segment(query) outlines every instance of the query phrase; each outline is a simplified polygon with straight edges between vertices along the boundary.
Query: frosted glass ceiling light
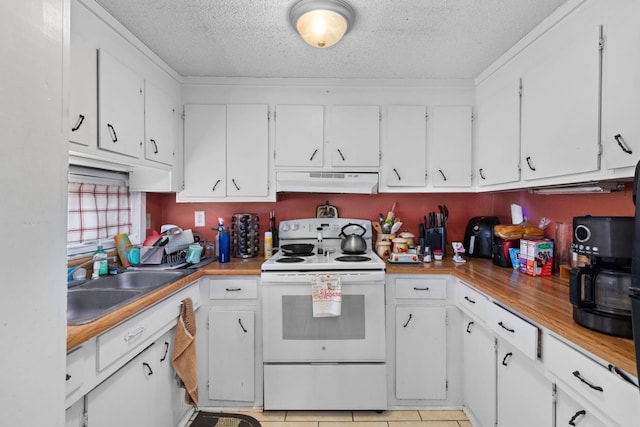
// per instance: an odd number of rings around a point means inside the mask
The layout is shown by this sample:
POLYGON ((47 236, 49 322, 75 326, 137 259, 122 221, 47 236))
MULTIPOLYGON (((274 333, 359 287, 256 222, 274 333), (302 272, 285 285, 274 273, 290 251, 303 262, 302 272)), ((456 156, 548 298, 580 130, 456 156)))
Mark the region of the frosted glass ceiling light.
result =
POLYGON ((355 13, 353 9, 349 4, 342 0, 301 0, 292 7, 289 15, 291 24, 305 41, 312 46, 319 48, 326 48, 334 45, 349 31, 353 23, 355 17, 355 13))

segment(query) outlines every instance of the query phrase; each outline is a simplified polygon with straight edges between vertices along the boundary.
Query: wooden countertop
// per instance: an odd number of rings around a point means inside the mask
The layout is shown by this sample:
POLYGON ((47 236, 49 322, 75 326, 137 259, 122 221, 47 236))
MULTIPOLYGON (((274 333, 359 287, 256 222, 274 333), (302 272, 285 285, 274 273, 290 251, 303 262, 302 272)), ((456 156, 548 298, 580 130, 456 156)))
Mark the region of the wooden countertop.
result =
MULTIPOLYGON (((532 322, 570 341, 601 359, 637 377, 633 340, 613 337, 584 328, 573 321, 572 310, 568 295, 569 290, 568 285, 557 276, 547 277, 531 277, 511 269, 494 266, 490 260, 466 257, 467 262, 463 264, 455 264, 450 260, 436 261, 424 264, 387 264, 387 274, 451 274, 486 294, 499 303, 509 307, 532 322)), ((201 277, 207 275, 260 275, 263 258, 256 257, 248 259, 232 259, 230 263, 221 264, 216 262, 211 263, 194 273, 148 295, 116 311, 88 324, 67 327, 67 349, 69 350, 101 333, 174 293, 201 277)))

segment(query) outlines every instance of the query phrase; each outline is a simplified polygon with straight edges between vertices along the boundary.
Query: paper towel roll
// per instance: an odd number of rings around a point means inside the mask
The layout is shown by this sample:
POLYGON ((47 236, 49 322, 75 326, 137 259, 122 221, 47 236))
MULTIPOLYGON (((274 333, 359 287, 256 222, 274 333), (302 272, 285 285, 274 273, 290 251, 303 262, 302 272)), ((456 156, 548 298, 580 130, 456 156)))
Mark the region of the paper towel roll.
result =
POLYGON ((523 221, 523 213, 522 208, 520 205, 516 204, 511 204, 511 210, 512 224, 521 224, 523 221))

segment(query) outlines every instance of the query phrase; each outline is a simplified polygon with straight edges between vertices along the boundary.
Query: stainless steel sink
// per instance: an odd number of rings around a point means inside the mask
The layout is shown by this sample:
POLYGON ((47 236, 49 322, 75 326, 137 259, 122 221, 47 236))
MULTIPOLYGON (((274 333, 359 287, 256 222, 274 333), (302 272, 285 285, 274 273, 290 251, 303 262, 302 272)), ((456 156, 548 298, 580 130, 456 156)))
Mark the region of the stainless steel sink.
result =
POLYGON ((95 280, 87 280, 68 289, 67 296, 67 325, 79 325, 93 321, 151 292, 190 274, 196 270, 188 270, 175 271, 129 271, 115 275, 105 276, 95 280))
POLYGON ((141 290, 92 289, 75 288, 67 292, 67 323, 71 325, 77 325, 87 323, 114 311, 140 296, 145 292, 141 290))

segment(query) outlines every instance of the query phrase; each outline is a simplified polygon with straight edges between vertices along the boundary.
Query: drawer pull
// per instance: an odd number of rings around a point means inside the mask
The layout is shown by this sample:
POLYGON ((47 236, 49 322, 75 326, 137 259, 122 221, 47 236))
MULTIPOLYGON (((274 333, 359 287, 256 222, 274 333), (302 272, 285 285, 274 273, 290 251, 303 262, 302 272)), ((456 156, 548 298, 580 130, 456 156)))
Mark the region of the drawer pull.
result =
POLYGON ((412 318, 412 314, 410 312, 408 319, 404 325, 402 326, 405 328, 407 327, 410 322, 412 318))
POLYGON ((248 332, 245 328, 242 323, 241 318, 239 318, 238 321, 239 324, 244 333, 247 333, 248 332))
POLYGON ((513 333, 516 331, 513 329, 509 328, 503 324, 502 320, 501 322, 500 322, 497 324, 505 330, 511 333, 513 333))
POLYGON ((241 288, 226 288, 226 291, 229 292, 235 292, 240 291, 243 289, 241 288))
POLYGON ((423 288, 413 287, 413 288, 414 290, 419 291, 428 291, 431 289, 428 287, 423 288))
POLYGON ((506 353, 501 363, 502 363, 503 366, 508 366, 507 363, 507 362, 513 354, 512 352, 508 352, 510 353, 506 353))
POLYGON ((146 329, 144 326, 139 326, 139 327, 131 331, 127 332, 128 333, 124 336, 124 340, 127 341, 127 342, 143 333, 146 329))
POLYGON ((628 382, 636 387, 638 387, 636 384, 629 375, 624 372, 617 367, 609 363, 608 368, 611 372, 613 372, 619 376, 624 380, 628 382))
POLYGON ((580 372, 576 370, 572 374, 582 382, 587 385, 594 390, 601 392, 603 392, 603 388, 599 386, 594 386, 594 385, 590 383, 581 376, 580 372))
POLYGON ((579 416, 583 416, 586 415, 586 411, 584 410, 580 410, 576 412, 569 421, 568 424, 571 426, 576 426, 575 421, 579 416))
POLYGON ((477 303, 476 302, 476 301, 472 299, 467 296, 465 296, 464 299, 470 303, 473 304, 477 303))
POLYGON ((146 367, 148 371, 148 376, 150 376, 154 373, 153 372, 149 364, 145 362, 142 363, 143 367, 146 367))
POLYGON ((470 334, 471 332, 471 328, 474 323, 473 321, 470 321, 467 326, 466 331, 466 332, 470 334))

